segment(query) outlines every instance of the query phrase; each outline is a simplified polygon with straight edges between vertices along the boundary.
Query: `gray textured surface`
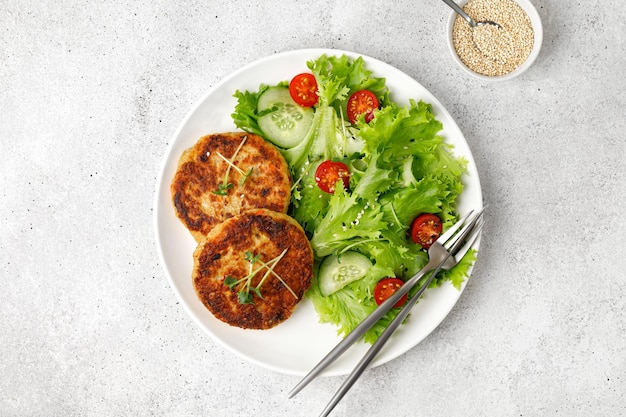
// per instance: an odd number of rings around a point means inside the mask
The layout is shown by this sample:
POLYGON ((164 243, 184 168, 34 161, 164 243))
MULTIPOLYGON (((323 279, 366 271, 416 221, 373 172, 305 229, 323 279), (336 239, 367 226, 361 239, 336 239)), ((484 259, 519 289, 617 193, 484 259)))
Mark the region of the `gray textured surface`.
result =
POLYGON ((542 53, 528 73, 510 82, 487 84, 469 78, 454 65, 445 42, 445 23, 450 11, 442 2, 334 1, 265 2, 169 1, 7 1, 0 8, 0 416, 88 416, 121 415, 231 416, 235 415, 316 416, 343 379, 324 378, 290 401, 285 395, 298 379, 253 366, 219 347, 188 318, 168 285, 156 253, 152 227, 152 201, 158 170, 172 133, 189 109, 206 90, 243 65, 280 51, 312 47, 347 49, 378 58, 410 74, 431 91, 451 113, 465 134, 477 161, 488 211, 482 249, 471 283, 452 313, 430 337, 402 357, 367 372, 334 412, 338 416, 626 416, 626 221, 626 117, 626 46, 625 13, 597 0, 579 3, 535 0, 545 31, 542 53))

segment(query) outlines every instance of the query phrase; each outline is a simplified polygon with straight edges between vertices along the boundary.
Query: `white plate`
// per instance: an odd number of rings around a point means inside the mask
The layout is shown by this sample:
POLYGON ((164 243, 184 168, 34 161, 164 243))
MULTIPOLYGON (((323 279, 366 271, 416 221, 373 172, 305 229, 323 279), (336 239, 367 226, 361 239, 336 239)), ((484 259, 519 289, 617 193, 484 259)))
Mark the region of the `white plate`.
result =
MULTIPOLYGON (((297 73, 307 71, 306 62, 323 54, 360 56, 351 52, 322 49, 308 49, 277 54, 255 62, 237 71, 209 90, 184 119, 174 134, 159 174, 154 203, 154 217, 156 241, 161 261, 171 286, 187 312, 202 329, 223 346, 250 362, 285 374, 304 375, 340 340, 334 326, 320 323, 310 300, 305 298, 296 309, 290 319, 270 330, 248 330, 232 327, 216 319, 197 298, 192 283, 192 254, 196 246, 195 241, 175 215, 170 198, 170 186, 180 154, 205 134, 233 131, 235 127, 230 116, 236 104, 233 94, 236 90, 256 91, 261 83, 271 84, 290 79, 297 73)), ((443 123, 444 129, 441 133, 447 142, 454 145, 454 153, 468 159, 468 174, 464 181, 466 186, 459 202, 459 210, 462 214, 472 208, 482 208, 482 193, 473 157, 461 132, 447 111, 422 85, 390 65, 369 57, 364 57, 368 68, 377 76, 385 77, 393 100, 406 105, 410 98, 432 103, 435 116, 443 123)), ((434 330, 444 319, 462 294, 449 284, 426 292, 423 299, 414 309, 407 323, 401 327, 370 366, 377 366, 399 356, 416 345, 434 330)), ((370 345, 357 343, 322 374, 328 376, 348 374, 370 345)))

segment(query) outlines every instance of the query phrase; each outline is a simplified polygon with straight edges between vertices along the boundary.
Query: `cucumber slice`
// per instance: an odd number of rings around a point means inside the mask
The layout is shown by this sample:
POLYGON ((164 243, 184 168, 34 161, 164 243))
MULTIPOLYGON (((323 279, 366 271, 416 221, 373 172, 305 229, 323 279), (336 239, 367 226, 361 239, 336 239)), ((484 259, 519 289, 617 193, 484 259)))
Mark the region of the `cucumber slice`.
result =
POLYGON ((314 112, 312 108, 302 107, 295 103, 291 97, 288 88, 284 87, 270 87, 258 98, 257 109, 258 113, 276 107, 276 110, 260 117, 258 121, 258 125, 265 134, 267 140, 282 148, 290 148, 299 144, 308 132, 312 124, 314 112))
POLYGON ((331 255, 325 258, 320 265, 318 276, 319 285, 322 295, 327 296, 341 289, 347 285, 364 277, 368 270, 372 265, 371 261, 364 255, 360 253, 352 251, 347 251, 339 256, 331 255))
POLYGON ((278 86, 269 88, 259 96, 257 104, 257 109, 259 113, 265 110, 272 108, 275 104, 280 103, 290 103, 292 102, 297 105, 293 100, 290 95, 288 87, 278 86))

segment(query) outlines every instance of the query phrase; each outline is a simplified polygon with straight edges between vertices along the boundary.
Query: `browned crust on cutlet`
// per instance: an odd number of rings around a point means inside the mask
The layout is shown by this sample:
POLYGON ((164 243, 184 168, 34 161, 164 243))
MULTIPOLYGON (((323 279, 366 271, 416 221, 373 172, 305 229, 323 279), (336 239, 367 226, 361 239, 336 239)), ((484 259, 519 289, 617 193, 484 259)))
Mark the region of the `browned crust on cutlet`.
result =
POLYGON ((250 209, 265 208, 280 212, 286 212, 289 205, 291 182, 287 163, 277 149, 258 135, 239 132, 206 135, 199 139, 196 144, 181 155, 171 186, 172 199, 176 214, 198 242, 217 224, 250 209), (231 167, 228 176, 228 183, 232 184, 226 195, 215 194, 223 181, 229 165, 217 153, 230 160, 245 137, 245 142, 232 162, 241 170, 246 173, 253 169, 247 179, 241 185, 242 175, 231 167))
MULTIPOLYGON (((309 242, 303 230, 295 220, 285 214, 262 209, 258 209, 233 217, 214 227, 204 240, 200 242, 194 254, 193 284, 199 298, 215 317, 231 325, 248 329, 269 329, 289 318, 311 284, 313 269, 313 253, 309 242), (267 263, 281 254, 285 248, 288 251, 273 269, 298 297, 295 297, 275 276, 269 276, 260 289, 263 298, 253 296, 253 304, 239 304, 237 293, 240 287, 231 289, 223 282, 227 275, 238 279, 247 276, 250 271, 250 263, 244 259, 246 251, 259 256, 261 260, 267 263)), ((252 286, 256 286, 263 276, 263 269, 252 278, 252 286)), ((258 268, 260 264, 253 264, 253 268, 258 268)))

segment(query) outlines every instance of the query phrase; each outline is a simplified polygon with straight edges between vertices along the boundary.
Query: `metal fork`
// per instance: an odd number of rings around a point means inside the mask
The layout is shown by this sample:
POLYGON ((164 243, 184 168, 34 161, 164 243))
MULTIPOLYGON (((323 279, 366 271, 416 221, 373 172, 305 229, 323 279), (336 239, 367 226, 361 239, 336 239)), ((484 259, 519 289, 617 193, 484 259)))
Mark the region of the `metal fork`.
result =
POLYGON ((404 320, 440 269, 451 269, 465 256, 479 235, 482 227, 482 210, 475 214, 471 211, 445 232, 428 250, 429 260, 426 265, 375 310, 320 361, 292 390, 289 394, 289 398, 293 397, 314 379, 319 373, 333 362, 353 344, 371 327, 391 309, 395 303, 417 284, 424 275, 432 271, 431 275, 415 294, 409 299, 404 307, 368 351, 342 385, 324 410, 321 416, 327 416, 350 388, 382 348, 391 335, 404 320))

